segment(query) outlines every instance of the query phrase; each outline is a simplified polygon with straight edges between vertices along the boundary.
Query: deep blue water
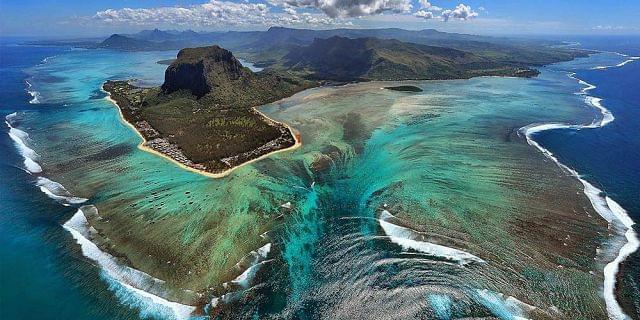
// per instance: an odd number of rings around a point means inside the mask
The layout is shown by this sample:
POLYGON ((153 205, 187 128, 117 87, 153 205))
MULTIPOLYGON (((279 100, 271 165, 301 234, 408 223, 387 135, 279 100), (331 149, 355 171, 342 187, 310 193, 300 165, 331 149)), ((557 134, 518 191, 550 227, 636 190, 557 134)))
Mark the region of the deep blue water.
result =
MULTIPOLYGON (((555 130, 543 132, 536 139, 557 155, 560 161, 575 169, 623 207, 637 224, 633 227, 639 234, 640 210, 640 64, 636 61, 620 67, 609 68, 602 70, 581 70, 576 73, 576 77, 596 86, 589 94, 603 99, 601 104, 611 111, 616 119, 604 127, 594 130, 555 130)), ((617 52, 631 56, 640 56, 640 37, 618 37, 610 39, 600 37, 590 38, 581 37, 573 40, 580 42, 583 47, 598 50, 617 52)), ((640 252, 636 251, 623 263, 622 284, 622 292, 628 296, 633 296, 630 300, 635 302, 636 316, 640 316, 640 295, 640 252)))
MULTIPOLYGON (((22 162, 4 128, 0 138, 0 241, 0 317, 6 319, 135 319, 139 313, 121 305, 100 280, 98 268, 92 268, 82 256, 70 235, 59 226, 74 213, 75 208, 62 208, 33 186, 33 179, 16 165, 22 162)), ((577 77, 597 86, 590 94, 602 98, 602 104, 614 113, 615 121, 603 128, 595 130, 556 130, 539 133, 538 140, 557 155, 562 162, 577 170, 624 207, 636 222, 640 220, 640 132, 640 61, 617 68, 578 71, 577 77)), ((42 117, 56 112, 60 105, 28 104, 32 97, 25 90, 25 81, 29 76, 25 70, 39 63, 45 58, 67 52, 71 48, 51 47, 29 47, 4 44, 0 47, 0 116, 17 111, 37 109, 42 117)), ((634 56, 640 56, 640 38, 627 38, 612 42, 606 39, 590 38, 577 39, 584 47, 621 52, 634 56)), ((626 265, 632 270, 640 270, 640 254, 636 253, 626 265)), ((638 272, 626 272, 632 278, 637 278, 638 272)), ((626 282, 638 288, 638 283, 626 282)))
MULTIPOLYGON (((33 178, 16 165, 23 163, 6 131, 4 121, 0 138, 0 319, 120 319, 135 318, 137 313, 120 305, 99 278, 98 269, 91 267, 73 245, 74 241, 60 226, 75 212, 75 208, 65 208, 48 198, 33 185, 33 178)), ((3 121, 5 115, 17 111, 38 109, 43 116, 55 112, 56 107, 44 104, 33 105, 27 102, 32 98, 25 90, 26 69, 40 63, 44 58, 67 52, 70 48, 32 47, 4 45, 0 46, 0 111, 3 121)))
MULTIPOLYGON (((548 131, 537 136, 541 142, 559 156, 562 162, 571 166, 597 184, 625 208, 635 221, 640 221, 640 63, 629 63, 623 67, 600 70, 583 70, 577 72, 576 77, 597 86, 589 94, 603 99, 602 104, 614 114, 616 120, 599 130, 583 130, 579 131, 565 130, 548 131)), ((633 56, 640 56, 640 38, 624 38, 626 46, 616 42, 608 45, 599 39, 588 41, 580 39, 584 47, 602 50, 611 50, 633 56)))

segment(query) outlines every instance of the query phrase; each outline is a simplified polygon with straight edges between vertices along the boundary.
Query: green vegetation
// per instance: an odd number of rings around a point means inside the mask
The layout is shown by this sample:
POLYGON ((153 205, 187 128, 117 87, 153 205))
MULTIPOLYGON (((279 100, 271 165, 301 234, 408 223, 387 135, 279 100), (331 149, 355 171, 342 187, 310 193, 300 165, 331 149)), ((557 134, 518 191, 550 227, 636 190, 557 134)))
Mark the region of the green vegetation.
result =
MULTIPOLYGON (((463 79, 479 76, 500 76, 533 77, 539 73, 530 66, 571 59, 587 52, 551 47, 550 43, 539 43, 516 40, 508 42, 504 39, 443 33, 432 30, 412 31, 397 29, 367 29, 307 30, 272 28, 265 32, 240 32, 212 33, 145 31, 132 36, 114 35, 97 46, 120 50, 153 50, 173 48, 182 44, 215 41, 228 44, 267 69, 256 73, 243 66, 230 51, 214 46, 181 49, 175 60, 165 60, 158 63, 170 64, 165 73, 165 81, 161 88, 137 88, 124 81, 109 81, 104 86, 118 103, 126 119, 133 124, 147 140, 146 145, 189 167, 217 173, 276 150, 286 148, 296 144, 289 128, 266 118, 252 108, 290 96, 297 92, 328 81, 341 82, 383 80, 463 79), (405 42, 391 38, 408 39, 413 42, 405 42), (374 35, 381 38, 361 36, 374 35)), ((391 90, 419 92, 419 88, 408 86, 386 88, 391 90)))
POLYGON ((317 39, 309 46, 293 50, 283 58, 283 62, 278 67, 290 68, 315 79, 343 81, 382 80, 410 80, 455 79, 486 75, 524 76, 536 73, 532 69, 524 69, 529 73, 518 73, 522 68, 493 60, 471 53, 455 49, 407 43, 396 40, 385 40, 374 38, 363 38, 353 39, 336 36, 328 39, 317 39))
POLYGON ((109 81, 103 86, 118 104, 127 120, 134 125, 147 141, 146 145, 190 167, 216 173, 270 152, 292 146, 296 142, 287 126, 269 120, 252 108, 278 100, 315 85, 314 82, 299 79, 283 73, 269 72, 254 73, 240 64, 229 51, 216 46, 209 47, 182 49, 165 74, 165 82, 161 88, 138 88, 125 81, 109 81))

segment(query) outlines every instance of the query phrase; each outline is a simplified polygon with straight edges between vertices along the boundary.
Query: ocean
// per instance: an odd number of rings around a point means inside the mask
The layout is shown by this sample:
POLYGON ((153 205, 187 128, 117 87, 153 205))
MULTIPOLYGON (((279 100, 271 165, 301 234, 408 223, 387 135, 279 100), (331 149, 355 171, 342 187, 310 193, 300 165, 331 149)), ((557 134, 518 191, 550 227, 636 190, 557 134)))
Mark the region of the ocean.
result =
POLYGON ((640 220, 640 91, 638 86, 640 38, 621 39, 575 38, 583 47, 606 51, 587 58, 544 67, 536 79, 478 78, 467 80, 414 82, 425 91, 415 95, 381 89, 386 84, 372 83, 313 89, 261 109, 270 116, 290 124, 302 135, 303 147, 293 152, 281 154, 238 169, 228 177, 214 180, 180 169, 165 160, 137 149, 139 138, 122 120, 99 86, 108 79, 135 79, 139 85, 160 85, 165 66, 155 62, 175 57, 176 51, 128 53, 60 47, 22 46, 6 39, 0 49, 0 112, 7 122, 0 137, 2 156, 0 171, 0 251, 0 309, 5 319, 99 319, 180 318, 207 313, 223 318, 327 318, 354 314, 443 319, 465 316, 493 316, 508 320, 519 316, 593 318, 623 312, 638 317, 640 253, 626 258, 618 277, 619 299, 612 301, 612 273, 601 275, 626 242, 623 211, 635 221, 640 220), (575 172, 597 191, 585 198, 584 187, 570 172, 575 172), (536 144, 566 166, 564 170, 536 148, 536 144), (557 129, 525 131, 552 122, 557 129), (600 213, 590 204, 607 198, 600 213), (608 229, 602 212, 614 222, 608 229))

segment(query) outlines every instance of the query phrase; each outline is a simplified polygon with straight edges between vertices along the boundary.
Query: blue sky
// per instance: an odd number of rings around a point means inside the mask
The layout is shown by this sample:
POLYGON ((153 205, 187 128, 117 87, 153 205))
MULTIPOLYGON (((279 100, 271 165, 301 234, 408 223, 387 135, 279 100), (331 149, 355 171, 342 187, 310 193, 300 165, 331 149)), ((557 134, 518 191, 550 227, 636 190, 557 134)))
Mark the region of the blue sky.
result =
POLYGON ((199 1, 183 0, 93 0, 89 1, 69 0, 0 0, 0 34, 4 36, 94 36, 120 32, 129 32, 157 27, 164 29, 223 30, 261 30, 275 25, 304 28, 369 27, 399 27, 409 29, 434 28, 438 30, 479 34, 640 34, 640 0, 598 1, 513 0, 509 1, 481 0, 225 0, 203 0, 199 1))

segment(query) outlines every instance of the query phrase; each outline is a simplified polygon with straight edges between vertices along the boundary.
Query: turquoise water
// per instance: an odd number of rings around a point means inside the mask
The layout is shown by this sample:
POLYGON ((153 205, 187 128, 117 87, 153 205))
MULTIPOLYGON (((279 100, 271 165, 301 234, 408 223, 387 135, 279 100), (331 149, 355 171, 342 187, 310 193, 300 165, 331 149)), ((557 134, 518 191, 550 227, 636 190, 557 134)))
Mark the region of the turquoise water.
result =
POLYGON ((14 47, 40 57, 15 73, 1 109, 11 116, 11 125, 29 134, 27 145, 38 153, 42 173, 28 174, 8 135, 2 137, 2 149, 8 151, 2 175, 13 179, 3 186, 3 203, 11 203, 9 214, 3 214, 3 242, 15 258, 2 265, 3 288, 28 288, 19 284, 26 280, 33 289, 21 296, 2 289, 2 301, 16 318, 43 317, 29 312, 30 306, 40 304, 62 312, 64 318, 172 318, 181 313, 126 286, 145 289, 166 300, 197 306, 196 313, 212 300, 205 310, 222 318, 265 317, 303 318, 346 317, 355 313, 389 317, 396 316, 443 319, 464 316, 492 316, 507 319, 522 315, 555 318, 561 313, 575 318, 603 317, 606 311, 601 295, 604 265, 612 259, 620 245, 620 235, 608 235, 607 226, 582 194, 582 185, 528 144, 519 129, 534 122, 590 123, 601 114, 575 93, 584 87, 566 75, 565 69, 590 67, 605 62, 618 63, 621 57, 605 54, 546 70, 536 79, 487 78, 412 83, 425 89, 420 95, 381 90, 385 83, 370 83, 309 90, 284 101, 261 108, 264 112, 293 126, 302 135, 303 147, 240 168, 224 179, 212 179, 179 169, 165 160, 137 149, 139 137, 120 121, 117 110, 99 89, 104 80, 134 78, 142 85, 160 85, 165 67, 154 62, 173 57, 175 52, 125 53, 97 50, 67 50, 14 47), (101 234, 92 240, 120 259, 119 264, 132 266, 168 283, 149 285, 155 281, 135 273, 123 278, 108 272, 98 260, 84 258, 72 235, 61 227, 81 205, 48 198, 33 185, 39 175, 61 183, 75 196, 88 199, 83 205, 94 205, 99 212, 92 216, 90 207, 82 207, 90 223, 101 234), (25 78, 38 93, 38 104, 27 104, 34 97, 24 94, 25 78), (45 260, 28 272, 31 259, 45 260), (596 255, 599 245, 613 248, 596 255), (66 298, 53 302, 45 298, 62 295, 66 298), (391 215, 379 221, 383 209, 391 215), (189 290, 204 294, 200 299, 189 290))

